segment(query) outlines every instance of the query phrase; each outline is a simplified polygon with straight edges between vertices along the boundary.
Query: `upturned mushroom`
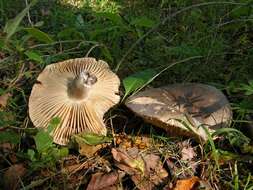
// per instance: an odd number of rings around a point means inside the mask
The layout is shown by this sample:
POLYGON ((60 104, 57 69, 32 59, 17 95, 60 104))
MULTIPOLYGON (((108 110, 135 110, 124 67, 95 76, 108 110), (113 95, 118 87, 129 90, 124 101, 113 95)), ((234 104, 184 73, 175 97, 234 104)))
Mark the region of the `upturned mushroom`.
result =
POLYGON ((61 145, 66 145, 73 134, 77 134, 83 132, 90 132, 103 135, 106 135, 107 130, 103 120, 104 113, 110 108, 119 102, 120 98, 118 91, 120 81, 116 74, 111 71, 107 63, 101 60, 97 61, 93 58, 77 58, 49 65, 39 75, 36 83, 33 87, 29 100, 29 115, 35 127, 43 128, 47 128, 50 121, 55 117, 59 117, 61 121, 59 125, 55 129, 52 134, 54 142, 61 145))
POLYGON ((158 88, 151 88, 136 94, 127 99, 126 106, 146 121, 154 125, 164 129, 174 136, 181 135, 195 138, 198 140, 207 140, 208 138, 207 131, 212 133, 218 128, 223 127, 228 127, 232 120, 232 111, 229 102, 223 93, 214 87, 208 85, 193 83, 187 84, 173 84, 158 88), (206 131, 204 127, 208 130, 206 131))

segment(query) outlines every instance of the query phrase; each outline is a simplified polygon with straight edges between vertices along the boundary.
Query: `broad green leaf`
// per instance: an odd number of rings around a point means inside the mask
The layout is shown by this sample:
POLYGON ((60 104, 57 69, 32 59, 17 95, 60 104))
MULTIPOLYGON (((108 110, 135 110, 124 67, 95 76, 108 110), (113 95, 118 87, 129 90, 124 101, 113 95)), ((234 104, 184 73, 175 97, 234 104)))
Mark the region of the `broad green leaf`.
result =
POLYGON ((49 44, 53 42, 54 42, 52 38, 46 33, 36 28, 25 28, 25 32, 26 31, 34 38, 40 42, 46 43, 49 44))
POLYGON ((73 39, 79 40, 84 38, 83 34, 75 29, 76 28, 71 27, 73 28, 68 28, 64 29, 57 34, 57 38, 58 38, 62 40, 69 40, 67 39, 75 40, 73 39))
POLYGON ((35 151, 32 149, 28 149, 27 153, 29 157, 29 158, 31 161, 35 161, 36 160, 35 157, 35 151))
POLYGON ((41 130, 36 134, 36 136, 34 138, 36 146, 38 152, 41 153, 49 148, 53 146, 53 139, 49 134, 48 132, 41 130))
POLYGON ((44 25, 44 21, 40 21, 34 24, 35 27, 40 27, 44 25))
POLYGON ((50 122, 48 126, 47 131, 49 133, 53 132, 55 128, 59 125, 61 121, 59 117, 54 117, 50 122))
POLYGON ((92 133, 82 133, 84 134, 80 133, 82 134, 74 135, 74 138, 78 144, 80 144, 84 143, 90 145, 94 145, 101 144, 107 142, 111 142, 112 140, 112 138, 107 136, 104 136, 92 133))
POLYGON ((6 24, 4 28, 4 31, 7 35, 5 39, 5 41, 8 41, 12 35, 16 32, 21 22, 25 16, 28 12, 31 6, 35 4, 36 1, 32 1, 26 8, 13 19, 9 20, 6 24))
POLYGON ((138 73, 131 75, 127 77, 123 80, 123 85, 125 89, 125 93, 124 97, 125 97, 131 93, 137 90, 142 87, 152 79, 157 73, 155 70, 151 69, 147 69, 147 70, 142 71, 138 73))
POLYGON ((37 52, 33 51, 26 51, 25 54, 29 59, 30 60, 35 61, 39 63, 42 63, 43 61, 42 56, 41 58, 41 54, 40 56, 37 52))
POLYGON ((14 144, 18 144, 20 141, 20 136, 16 133, 13 131, 3 131, 1 132, 0 133, 0 143, 4 143, 7 142, 14 144))
POLYGON ((124 25, 123 22, 122 18, 117 14, 113 13, 103 12, 99 12, 101 13, 96 13, 96 16, 104 19, 105 18, 113 22, 115 24, 124 26, 122 25, 124 25))
POLYGON ((137 27, 143 27, 150 28, 154 26, 155 25, 155 21, 150 19, 146 17, 139 17, 141 18, 137 18, 133 20, 132 20, 130 24, 133 25, 135 25, 137 27))
POLYGON ((68 148, 67 147, 63 147, 61 148, 56 148, 54 149, 54 153, 53 153, 55 158, 58 159, 68 156, 69 152, 68 148))

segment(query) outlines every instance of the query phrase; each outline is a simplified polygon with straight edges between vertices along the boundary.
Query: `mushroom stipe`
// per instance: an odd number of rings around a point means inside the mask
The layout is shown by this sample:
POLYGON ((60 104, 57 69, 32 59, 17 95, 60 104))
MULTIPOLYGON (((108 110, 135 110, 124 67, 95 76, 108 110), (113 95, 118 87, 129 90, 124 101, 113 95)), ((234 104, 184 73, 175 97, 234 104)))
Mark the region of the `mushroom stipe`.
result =
POLYGON ((47 128, 50 121, 55 117, 59 117, 61 121, 52 134, 55 143, 62 145, 66 145, 73 134, 84 132, 92 132, 97 134, 106 135, 107 132, 106 127, 103 121, 103 115, 113 106, 119 102, 120 98, 118 92, 120 81, 116 74, 111 71, 107 63, 101 60, 97 61, 93 58, 78 58, 76 59, 72 59, 46 66, 46 67, 38 77, 36 82, 33 87, 29 100, 29 114, 32 121, 35 126, 41 128, 47 128))

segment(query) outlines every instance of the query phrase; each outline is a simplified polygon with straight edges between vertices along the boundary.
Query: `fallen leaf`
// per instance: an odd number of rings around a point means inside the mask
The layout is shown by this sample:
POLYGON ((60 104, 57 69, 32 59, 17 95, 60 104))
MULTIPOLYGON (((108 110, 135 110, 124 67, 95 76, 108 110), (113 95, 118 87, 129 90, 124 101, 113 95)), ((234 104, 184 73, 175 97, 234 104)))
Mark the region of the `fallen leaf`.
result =
POLYGON ((199 178, 195 176, 194 177, 186 179, 178 180, 177 179, 176 186, 172 189, 175 190, 194 190, 194 186, 195 187, 199 185, 199 178))
POLYGON ((166 163, 169 169, 170 173, 172 176, 176 175, 177 171, 179 170, 175 163, 171 160, 168 158, 167 160, 166 158, 166 163))
POLYGON ((144 174, 145 166, 145 164, 143 160, 138 154, 139 153, 137 148, 131 148, 126 152, 125 150, 121 149, 117 149, 113 148, 112 151, 113 157, 118 163, 118 167, 123 170, 130 174, 130 175, 135 173, 139 171, 140 172, 143 174, 144 174))
POLYGON ((168 175, 167 171, 164 169, 160 160, 160 157, 156 155, 152 154, 148 154, 143 156, 144 161, 145 165, 145 171, 144 176, 139 174, 133 175, 132 178, 131 178, 137 187, 142 190, 150 190, 154 189, 154 185, 158 185, 163 182, 163 181, 168 175))
POLYGON ((85 134, 74 135, 71 140, 70 146, 72 146, 76 149, 78 149, 79 153, 83 156, 85 156, 89 158, 92 157, 102 149, 108 146, 111 142, 110 142, 112 138, 105 136, 96 135, 91 133, 86 133, 88 134, 83 133, 85 134))
POLYGON ((4 189, 13 190, 15 190, 19 188, 21 178, 25 175, 26 171, 26 169, 23 164, 17 164, 10 166, 4 174, 4 189))
POLYGON ((183 147, 183 149, 181 151, 181 160, 187 161, 192 160, 195 156, 196 158, 196 154, 193 148, 191 147, 183 147))
POLYGON ((8 102, 8 100, 11 96, 11 94, 9 93, 7 93, 0 96, 0 107, 1 107, 5 108, 8 102))
POLYGON ((80 154, 80 155, 85 156, 89 158, 95 155, 99 150, 103 148, 103 145, 90 145, 86 144, 82 143, 84 144, 79 144, 79 150, 78 150, 80 154))
POLYGON ((88 185, 87 190, 114 190, 112 189, 118 190, 117 185, 120 184, 121 179, 125 176, 125 172, 119 171, 113 171, 115 172, 105 173, 97 173, 93 174, 91 179, 88 185))
POLYGON ((5 54, 4 53, 0 51, 0 60, 1 60, 5 58, 5 54))
POLYGON ((132 148, 131 148, 127 151, 117 148, 112 149, 113 158, 115 159, 116 163, 115 165, 119 168, 127 173, 135 184, 138 189, 145 190, 150 190, 154 188, 156 184, 157 185, 163 182, 163 181, 168 175, 167 171, 163 168, 163 165, 161 161, 160 162, 160 157, 154 154, 148 153, 141 153, 136 147, 132 148))
POLYGON ((8 153, 12 151, 14 147, 14 145, 8 142, 4 143, 1 143, 0 146, 0 150, 5 153, 8 153))

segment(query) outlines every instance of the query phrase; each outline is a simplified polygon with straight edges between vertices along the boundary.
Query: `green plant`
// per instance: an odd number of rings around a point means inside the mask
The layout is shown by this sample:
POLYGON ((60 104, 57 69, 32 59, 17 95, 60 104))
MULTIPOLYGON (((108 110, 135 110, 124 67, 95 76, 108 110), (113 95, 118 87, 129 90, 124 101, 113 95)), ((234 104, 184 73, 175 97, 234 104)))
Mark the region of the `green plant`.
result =
POLYGON ((55 167, 55 164, 59 159, 68 155, 68 148, 66 147, 58 147, 53 143, 53 139, 50 134, 57 127, 60 122, 59 118, 53 118, 48 127, 47 130, 40 129, 34 137, 33 136, 35 143, 36 147, 35 151, 34 149, 29 149, 27 150, 27 154, 31 162, 31 168, 34 170, 44 167, 55 167))

